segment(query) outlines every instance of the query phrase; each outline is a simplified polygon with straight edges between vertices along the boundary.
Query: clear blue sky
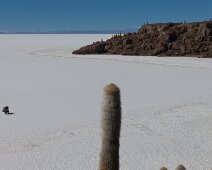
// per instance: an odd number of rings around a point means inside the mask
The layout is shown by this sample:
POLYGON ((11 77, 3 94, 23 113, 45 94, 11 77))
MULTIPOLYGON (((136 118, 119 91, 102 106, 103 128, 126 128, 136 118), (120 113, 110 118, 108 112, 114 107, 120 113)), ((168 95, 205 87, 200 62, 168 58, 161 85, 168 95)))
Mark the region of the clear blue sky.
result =
POLYGON ((92 29, 123 29, 127 28, 138 27, 147 21, 150 23, 156 22, 179 21, 195 21, 212 18, 212 0, 0 0, 0 31, 34 31, 63 30, 67 30, 71 29, 75 30, 92 29))

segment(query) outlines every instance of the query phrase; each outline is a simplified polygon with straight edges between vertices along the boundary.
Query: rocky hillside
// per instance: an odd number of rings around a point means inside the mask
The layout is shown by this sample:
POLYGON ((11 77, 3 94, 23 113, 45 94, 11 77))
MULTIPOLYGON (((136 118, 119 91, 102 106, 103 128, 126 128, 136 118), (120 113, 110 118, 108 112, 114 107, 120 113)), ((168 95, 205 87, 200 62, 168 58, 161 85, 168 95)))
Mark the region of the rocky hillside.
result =
POLYGON ((150 24, 142 26, 137 33, 130 33, 122 35, 114 35, 110 40, 100 42, 96 42, 92 44, 81 48, 73 52, 73 54, 113 54, 130 55, 153 56, 187 56, 208 57, 212 57, 212 21, 208 21, 206 22, 184 23, 168 23, 150 24))

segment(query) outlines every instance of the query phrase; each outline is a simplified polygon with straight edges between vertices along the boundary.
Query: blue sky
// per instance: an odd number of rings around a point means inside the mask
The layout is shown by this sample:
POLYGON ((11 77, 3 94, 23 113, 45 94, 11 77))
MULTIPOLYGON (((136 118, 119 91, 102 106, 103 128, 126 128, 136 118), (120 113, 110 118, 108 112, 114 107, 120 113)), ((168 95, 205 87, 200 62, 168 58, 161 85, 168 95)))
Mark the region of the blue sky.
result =
POLYGON ((197 21, 212 18, 212 0, 0 0, 0 31, 34 31, 65 30, 73 29, 72 30, 94 29, 98 30, 105 29, 121 29, 138 27, 147 21, 150 23, 173 21, 171 22, 187 20, 188 21, 197 21))

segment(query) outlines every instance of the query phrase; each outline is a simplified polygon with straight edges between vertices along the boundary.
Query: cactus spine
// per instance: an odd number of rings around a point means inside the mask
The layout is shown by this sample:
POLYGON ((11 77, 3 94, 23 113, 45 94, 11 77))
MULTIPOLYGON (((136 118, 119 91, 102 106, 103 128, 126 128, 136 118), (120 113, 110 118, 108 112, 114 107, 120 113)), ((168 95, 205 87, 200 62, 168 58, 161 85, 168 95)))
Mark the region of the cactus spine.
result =
POLYGON ((102 106, 101 125, 101 135, 102 139, 100 156, 99 169, 100 170, 119 170, 119 142, 121 123, 121 107, 120 92, 119 88, 115 85, 114 84, 110 84, 105 87, 104 90, 102 106))

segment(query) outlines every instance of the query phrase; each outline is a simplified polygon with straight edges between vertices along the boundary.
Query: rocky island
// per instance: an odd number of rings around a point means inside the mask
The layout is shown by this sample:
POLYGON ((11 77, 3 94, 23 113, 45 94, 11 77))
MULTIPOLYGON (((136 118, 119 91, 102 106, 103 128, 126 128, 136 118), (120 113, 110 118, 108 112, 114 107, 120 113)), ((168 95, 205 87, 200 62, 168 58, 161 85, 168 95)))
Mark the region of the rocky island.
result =
POLYGON ((182 56, 208 57, 212 57, 212 21, 207 21, 203 22, 183 23, 168 23, 148 24, 144 25, 135 33, 121 34, 117 35, 113 35, 112 38, 105 41, 99 41, 81 48, 73 52, 73 54, 110 54, 129 55, 152 56, 182 56))

